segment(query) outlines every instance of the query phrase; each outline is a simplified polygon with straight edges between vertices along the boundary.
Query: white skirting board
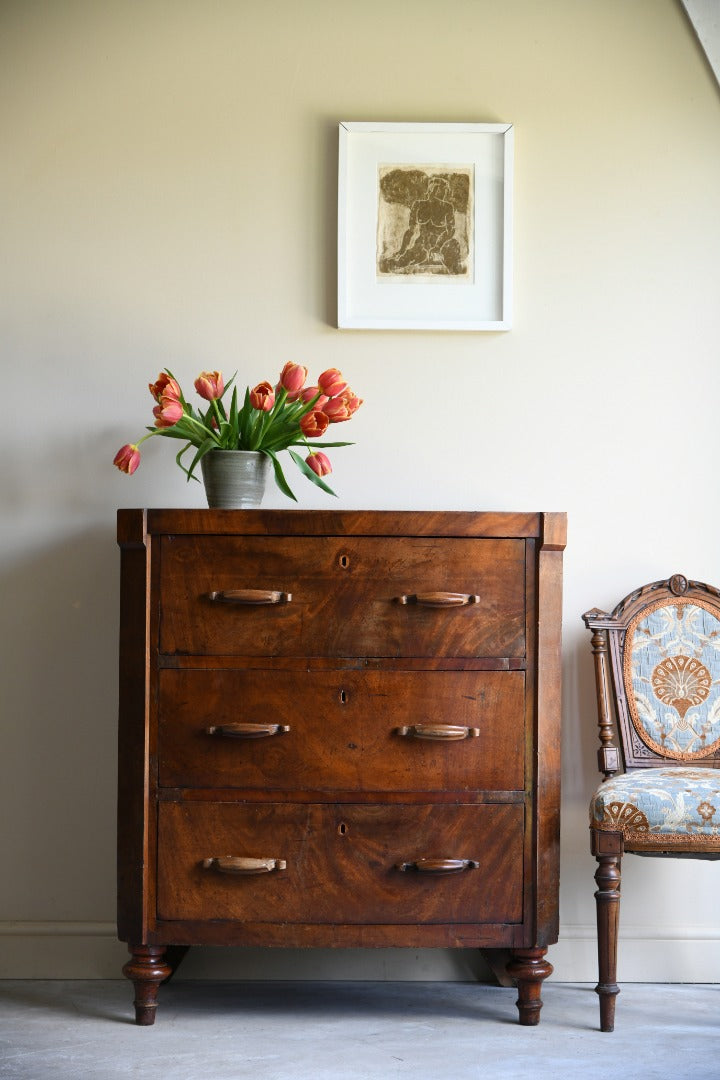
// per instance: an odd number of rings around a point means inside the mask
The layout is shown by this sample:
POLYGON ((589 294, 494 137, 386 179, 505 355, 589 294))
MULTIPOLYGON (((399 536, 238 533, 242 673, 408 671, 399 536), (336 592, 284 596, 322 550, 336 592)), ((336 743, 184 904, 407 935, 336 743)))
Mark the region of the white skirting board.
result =
MULTIPOLYGON (((183 978, 256 980, 471 981, 478 978, 489 981, 488 971, 475 950, 418 949, 248 949, 192 948, 180 971, 183 978)), ((114 924, 104 922, 0 922, 0 979, 120 979, 121 968, 128 956, 126 946, 116 940, 114 924)), ((620 928, 618 982, 689 982, 708 983, 720 981, 720 927, 671 927, 648 926, 620 928)), ((560 939, 548 952, 556 980, 564 982, 597 982, 595 926, 561 926, 560 939)))

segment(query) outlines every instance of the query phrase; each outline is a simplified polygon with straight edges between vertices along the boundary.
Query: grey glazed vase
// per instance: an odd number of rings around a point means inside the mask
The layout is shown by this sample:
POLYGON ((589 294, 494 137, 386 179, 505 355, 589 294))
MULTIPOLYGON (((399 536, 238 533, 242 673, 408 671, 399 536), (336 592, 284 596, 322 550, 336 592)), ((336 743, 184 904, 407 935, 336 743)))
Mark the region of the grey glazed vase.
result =
POLYGON ((270 468, 270 459, 264 454, 252 451, 219 449, 210 451, 201 459, 201 468, 209 508, 236 509, 248 509, 260 507, 265 490, 270 468))

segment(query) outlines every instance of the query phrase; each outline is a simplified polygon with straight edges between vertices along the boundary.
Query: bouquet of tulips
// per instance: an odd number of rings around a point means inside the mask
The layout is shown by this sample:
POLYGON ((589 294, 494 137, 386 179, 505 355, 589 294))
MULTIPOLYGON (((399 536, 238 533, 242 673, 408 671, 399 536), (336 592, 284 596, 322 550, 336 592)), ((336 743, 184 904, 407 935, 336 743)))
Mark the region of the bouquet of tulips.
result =
POLYGON ((289 362, 283 368, 276 386, 263 381, 252 389, 247 387, 240 405, 237 387, 233 387, 228 408, 223 400, 235 380, 235 375, 226 385, 220 372, 202 372, 193 384, 199 397, 208 403, 204 411, 188 403, 175 377, 167 368, 149 388, 156 405, 153 409, 154 425, 137 443, 123 445, 113 462, 123 473, 134 474, 140 463, 140 445, 151 437, 159 435, 181 440, 185 443, 176 456, 176 462, 189 478, 197 479, 195 469, 206 454, 214 450, 247 450, 263 453, 271 459, 277 485, 284 494, 295 500, 277 456, 284 449, 305 476, 329 494, 335 494, 322 478, 333 471, 328 457, 320 448, 352 445, 346 442, 318 442, 330 425, 350 419, 362 402, 350 389, 338 369, 332 368, 322 372, 315 386, 306 386, 307 367, 289 362), (187 468, 183 457, 192 446, 196 452, 187 468), (293 448, 298 445, 310 451, 304 459, 293 448))

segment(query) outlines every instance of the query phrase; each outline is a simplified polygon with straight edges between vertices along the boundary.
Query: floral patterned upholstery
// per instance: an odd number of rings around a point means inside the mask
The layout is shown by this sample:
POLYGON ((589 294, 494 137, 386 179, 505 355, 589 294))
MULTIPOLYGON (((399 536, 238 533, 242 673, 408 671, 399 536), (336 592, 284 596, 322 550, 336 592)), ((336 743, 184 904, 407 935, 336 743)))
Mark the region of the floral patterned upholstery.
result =
POLYGON ((704 848, 717 846, 720 851, 720 771, 707 768, 675 767, 635 770, 606 780, 593 795, 590 808, 590 824, 596 829, 622 833, 627 844, 639 843, 644 847, 656 845, 660 848, 677 845, 686 849, 694 842, 701 843, 704 848))
POLYGON ((624 677, 632 723, 643 742, 656 753, 671 759, 690 762, 711 754, 720 744, 720 621, 714 611, 702 601, 679 597, 670 603, 666 600, 641 611, 628 627, 624 655, 624 677))

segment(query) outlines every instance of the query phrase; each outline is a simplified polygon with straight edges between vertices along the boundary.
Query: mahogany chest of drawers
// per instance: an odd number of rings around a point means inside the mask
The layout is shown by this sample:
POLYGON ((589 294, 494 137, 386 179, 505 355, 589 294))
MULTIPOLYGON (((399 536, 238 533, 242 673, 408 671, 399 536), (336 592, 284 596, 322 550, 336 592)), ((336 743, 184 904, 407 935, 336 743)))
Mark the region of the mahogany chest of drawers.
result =
POLYGON ((544 955, 558 935, 561 563, 566 531, 564 514, 325 511, 120 510, 117 517, 121 562, 118 880, 118 932, 133 954, 123 970, 135 985, 137 1023, 153 1023, 159 987, 184 947, 203 945, 464 947, 509 952, 508 974, 517 982, 520 1023, 538 1023, 541 981, 553 970, 544 955))

